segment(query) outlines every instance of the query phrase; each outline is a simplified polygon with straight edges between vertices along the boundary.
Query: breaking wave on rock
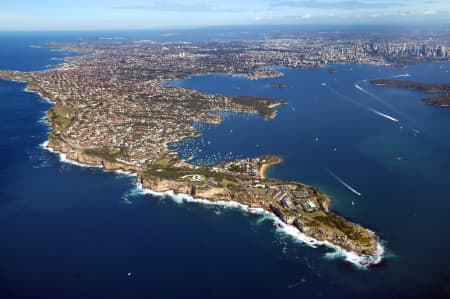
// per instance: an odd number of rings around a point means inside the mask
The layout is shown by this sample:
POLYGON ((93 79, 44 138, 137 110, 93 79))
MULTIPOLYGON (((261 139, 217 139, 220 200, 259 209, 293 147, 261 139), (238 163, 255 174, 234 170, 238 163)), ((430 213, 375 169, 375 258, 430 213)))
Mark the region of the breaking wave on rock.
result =
POLYGON ((103 166, 99 165, 89 165, 80 163, 67 158, 67 154, 56 151, 50 147, 48 145, 48 141, 44 141, 46 142, 41 143, 39 147, 57 155, 59 159, 59 161, 65 163, 81 167, 90 168, 100 168, 103 166))
POLYGON ((260 208, 252 208, 246 205, 233 201, 213 201, 202 199, 193 198, 192 196, 184 194, 176 194, 172 191, 162 192, 156 192, 149 189, 143 188, 141 184, 136 183, 136 187, 133 190, 134 195, 150 195, 159 198, 169 198, 178 204, 189 203, 196 203, 211 206, 217 206, 221 208, 227 208, 239 210, 251 214, 255 214, 261 216, 257 223, 261 223, 265 221, 271 221, 276 228, 274 232, 289 236, 293 240, 313 248, 317 248, 319 246, 325 246, 334 250, 334 251, 325 255, 325 257, 329 259, 334 258, 342 258, 361 269, 368 269, 369 266, 377 264, 383 259, 384 252, 384 248, 379 242, 377 252, 374 256, 366 255, 357 255, 357 254, 343 249, 327 241, 319 241, 304 234, 295 227, 285 223, 272 213, 260 208))
MULTIPOLYGON (((327 241, 319 241, 307 236, 301 232, 296 227, 287 224, 280 220, 276 215, 261 208, 253 208, 234 201, 213 201, 202 199, 196 199, 189 195, 181 194, 176 195, 171 191, 162 193, 143 188, 141 184, 136 183, 136 187, 124 198, 125 202, 129 203, 128 196, 132 196, 149 194, 155 197, 169 197, 174 201, 180 204, 187 203, 198 203, 211 206, 218 206, 221 208, 229 208, 243 211, 251 214, 255 214, 261 217, 258 223, 269 220, 276 226, 276 232, 284 234, 290 237, 294 240, 302 243, 314 248, 318 246, 323 245, 333 249, 334 252, 325 254, 325 258, 332 258, 339 257, 353 264, 359 268, 366 269, 371 265, 378 264, 383 258, 385 250, 383 246, 378 241, 378 247, 377 254, 373 256, 365 255, 360 256, 352 252, 347 251, 327 241)), ((48 146, 49 142, 47 140, 39 145, 39 147, 57 155, 60 162, 86 168, 100 168, 106 172, 111 172, 102 168, 102 165, 89 165, 70 160, 65 153, 59 152, 53 149, 48 146)), ((37 93, 42 101, 51 104, 55 104, 50 99, 44 96, 40 92, 30 91, 27 87, 23 90, 27 92, 37 93)), ((45 114, 38 122, 46 126, 51 129, 46 112, 45 114)), ((119 170, 113 170, 111 171, 123 175, 135 177, 136 173, 119 170)), ((389 119, 397 121, 394 117, 389 119)), ((322 85, 327 86, 324 82, 322 85)))
MULTIPOLYGON (((276 232, 289 236, 293 240, 301 243, 313 248, 316 248, 321 245, 331 248, 335 251, 324 256, 327 258, 342 258, 361 269, 367 269, 369 266, 377 264, 383 259, 384 249, 382 245, 378 242, 378 249, 376 254, 372 256, 366 255, 361 256, 349 251, 343 249, 327 241, 319 241, 308 236, 299 231, 296 227, 286 224, 273 214, 261 208, 253 208, 243 204, 233 201, 213 201, 202 199, 198 199, 186 194, 176 194, 172 191, 162 192, 157 192, 142 187, 142 185, 136 182, 134 187, 126 197, 128 204, 128 196, 150 195, 156 197, 160 197, 169 198, 178 204, 189 203, 196 203, 211 206, 217 206, 221 208, 226 208, 238 210, 251 214, 255 214, 261 217, 258 223, 269 220, 276 226, 276 232)), ((78 163, 67 158, 66 154, 54 150, 48 146, 48 140, 39 145, 42 148, 58 155, 60 162, 82 167, 93 168, 102 168, 101 165, 95 166, 78 163)), ((123 175, 130 176, 135 176, 137 174, 120 170, 114 170, 113 172, 123 175)))
MULTIPOLYGON (((129 203, 128 196, 150 195, 156 197, 168 197, 175 202, 179 204, 188 203, 197 203, 210 206, 217 206, 221 208, 227 208, 234 209, 246 212, 250 214, 255 214, 261 217, 258 223, 269 220, 276 226, 276 232, 286 235, 292 238, 293 240, 314 248, 318 246, 323 245, 333 249, 335 252, 326 254, 326 258, 337 257, 342 258, 359 268, 366 269, 370 266, 377 264, 383 259, 384 249, 382 245, 378 242, 378 247, 377 254, 373 256, 366 255, 360 256, 352 252, 347 251, 327 241, 319 241, 307 236, 301 232, 294 226, 286 224, 273 214, 261 208, 252 208, 246 205, 233 201, 213 201, 202 199, 198 199, 186 194, 176 194, 172 191, 164 192, 156 192, 149 189, 143 188, 141 184, 136 182, 134 187, 126 197, 126 202, 129 203)), ((68 159, 66 154, 56 151, 48 146, 48 140, 39 145, 40 148, 47 150, 52 153, 57 154, 60 162, 87 168, 101 168, 106 172, 101 165, 87 165, 68 159)), ((135 176, 137 174, 120 170, 114 170, 113 172, 123 175, 130 176, 135 176)))

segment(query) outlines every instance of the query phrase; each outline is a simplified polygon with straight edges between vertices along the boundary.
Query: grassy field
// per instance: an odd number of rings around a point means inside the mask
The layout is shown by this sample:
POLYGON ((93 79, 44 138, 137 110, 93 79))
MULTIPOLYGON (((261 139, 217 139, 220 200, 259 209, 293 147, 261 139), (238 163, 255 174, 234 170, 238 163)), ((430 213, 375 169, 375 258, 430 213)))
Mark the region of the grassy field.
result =
POLYGON ((79 109, 75 108, 51 107, 48 111, 48 117, 51 122, 55 125, 58 130, 63 131, 70 125, 73 119, 76 115, 79 109))
POLYGON ((87 155, 99 157, 107 161, 112 162, 117 162, 117 158, 118 158, 124 155, 126 153, 121 149, 102 148, 99 148, 95 149, 86 149, 85 152, 87 155))

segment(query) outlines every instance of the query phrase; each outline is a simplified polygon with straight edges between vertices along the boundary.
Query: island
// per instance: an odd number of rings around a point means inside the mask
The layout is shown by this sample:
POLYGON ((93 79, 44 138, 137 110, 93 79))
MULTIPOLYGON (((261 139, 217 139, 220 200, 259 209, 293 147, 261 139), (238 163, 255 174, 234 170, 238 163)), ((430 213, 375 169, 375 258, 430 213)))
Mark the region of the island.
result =
POLYGON ((421 99, 424 103, 440 107, 450 107, 450 83, 446 84, 438 84, 426 83, 410 81, 394 79, 379 79, 368 81, 372 84, 378 86, 395 87, 411 89, 429 93, 437 93, 437 95, 421 99))
POLYGON ((283 161, 278 156, 252 157, 240 160, 227 161, 211 166, 193 165, 169 150, 169 145, 187 138, 194 138, 201 135, 191 124, 198 123, 208 123, 219 124, 223 119, 212 112, 221 111, 261 114, 268 121, 276 116, 276 107, 287 103, 281 100, 244 96, 227 96, 215 94, 206 94, 195 90, 168 86, 167 80, 217 72, 247 75, 251 79, 281 76, 279 72, 266 66, 266 61, 256 61, 255 56, 267 60, 266 56, 251 52, 224 54, 209 53, 210 45, 199 44, 194 47, 190 44, 166 43, 115 43, 82 41, 57 45, 63 50, 79 52, 83 55, 71 57, 56 69, 36 72, 0 71, 0 78, 26 82, 28 91, 37 93, 54 104, 48 111, 48 119, 51 125, 47 148, 63 154, 69 159, 86 165, 101 167, 107 170, 119 170, 135 173, 138 185, 156 192, 171 192, 214 202, 236 202, 251 209, 261 209, 275 215, 287 225, 291 225, 306 236, 357 255, 361 265, 369 265, 378 261, 382 252, 379 238, 374 232, 342 217, 329 209, 331 198, 315 187, 297 182, 272 179, 266 176, 266 169, 283 161), (241 59, 234 59, 237 54, 241 59))

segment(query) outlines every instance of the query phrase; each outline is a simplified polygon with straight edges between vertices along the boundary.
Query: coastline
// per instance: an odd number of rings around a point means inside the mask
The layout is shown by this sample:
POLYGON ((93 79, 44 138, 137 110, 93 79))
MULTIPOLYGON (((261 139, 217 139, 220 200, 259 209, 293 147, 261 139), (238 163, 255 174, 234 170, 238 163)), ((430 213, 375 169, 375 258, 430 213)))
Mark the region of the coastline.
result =
POLYGON ((199 198, 195 198, 187 194, 176 194, 172 191, 160 192, 156 192, 148 188, 144 188, 141 184, 136 182, 136 187, 143 194, 148 194, 157 197, 168 197, 175 202, 180 204, 185 203, 194 203, 217 206, 223 208, 230 208, 252 214, 258 215, 264 217, 268 217, 273 223, 277 230, 284 234, 289 236, 295 240, 312 248, 317 248, 317 246, 325 246, 336 251, 328 254, 334 257, 341 257, 361 269, 367 270, 370 266, 378 264, 383 258, 385 250, 379 241, 377 245, 377 252, 374 256, 366 255, 358 255, 355 253, 344 249, 327 241, 320 241, 308 236, 300 231, 293 225, 287 224, 284 222, 272 212, 270 212, 262 208, 254 208, 235 201, 213 201, 199 198))
POLYGON ((445 84, 440 84, 428 83, 420 81, 414 81, 394 79, 375 79, 367 81, 374 86, 379 87, 385 87, 402 88, 427 93, 432 95, 421 99, 421 102, 425 104, 441 108, 450 107, 450 83, 445 84))
MULTIPOLYGON (((273 218, 277 227, 282 227, 285 233, 304 243, 315 247, 315 245, 324 245, 335 250, 339 256, 343 256, 346 260, 359 267, 367 268, 368 266, 379 263, 383 257, 384 249, 381 245, 378 238, 371 230, 365 229, 373 234, 375 241, 376 249, 369 254, 359 253, 347 250, 326 240, 316 239, 305 234, 296 226, 289 222, 289 224, 282 220, 277 212, 267 207, 251 207, 233 200, 222 200, 214 198, 205 199, 197 198, 185 193, 181 192, 177 195, 171 188, 169 191, 157 192, 149 188, 144 188, 141 181, 140 187, 143 191, 156 196, 165 196, 170 195, 175 201, 178 200, 197 203, 222 206, 235 208, 249 212, 253 211, 273 218)), ((40 146, 58 155, 61 162, 83 167, 101 168, 104 172, 111 172, 122 173, 133 176, 139 177, 141 169, 134 167, 126 167, 120 161, 109 163, 98 159, 89 155, 82 155, 78 148, 73 148, 63 140, 57 142, 53 139, 49 139, 40 146)), ((281 158, 276 157, 276 160, 264 163, 259 171, 260 176, 266 180, 266 171, 271 166, 282 162, 281 158)), ((36 93, 45 101, 54 105, 56 103, 43 96, 42 93, 36 90, 30 90, 28 84, 24 91, 36 93)), ((50 127, 51 131, 55 130, 55 123, 48 119, 47 125, 50 127)), ((337 239, 331 238, 331 242, 337 239)))
POLYGON ((275 165, 280 164, 283 162, 283 159, 279 157, 273 157, 277 160, 269 162, 263 164, 260 169, 259 172, 259 177, 262 179, 267 179, 267 175, 266 174, 269 168, 275 165))
MULTIPOLYGON (((66 154, 49 147, 48 140, 38 145, 43 149, 47 150, 52 153, 57 155, 61 163, 65 163, 80 167, 100 169, 105 172, 113 172, 119 174, 123 174, 132 177, 136 177, 135 185, 139 192, 144 195, 150 195, 159 198, 168 197, 175 202, 180 204, 185 203, 193 203, 217 206, 221 208, 229 208, 248 213, 259 215, 262 217, 268 217, 276 228, 276 231, 284 234, 290 237, 295 241, 306 245, 312 248, 316 248, 321 245, 334 250, 334 252, 325 253, 325 257, 337 258, 341 258, 357 267, 358 269, 367 270, 371 266, 375 265, 381 262, 384 256, 385 249, 379 239, 377 243, 377 252, 373 255, 359 255, 336 245, 328 241, 321 241, 311 237, 303 233, 294 225, 285 223, 274 213, 263 208, 257 207, 252 207, 232 200, 228 201, 220 200, 215 201, 201 198, 196 198, 188 194, 179 193, 175 194, 173 190, 162 192, 158 192, 144 187, 137 181, 138 175, 136 171, 128 171, 121 169, 108 169, 101 165, 92 165, 83 163, 67 158, 66 154)), ((283 159, 279 158, 276 162, 266 163, 267 167, 281 163, 283 159)))

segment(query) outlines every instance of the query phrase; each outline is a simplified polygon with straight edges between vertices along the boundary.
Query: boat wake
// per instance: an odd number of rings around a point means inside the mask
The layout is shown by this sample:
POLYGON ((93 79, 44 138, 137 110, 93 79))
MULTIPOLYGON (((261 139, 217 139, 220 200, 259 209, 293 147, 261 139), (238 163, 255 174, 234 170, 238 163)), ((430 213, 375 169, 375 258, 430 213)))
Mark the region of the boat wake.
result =
POLYGON ((396 118, 387 114, 381 112, 375 109, 362 104, 347 96, 328 86, 327 86, 330 91, 343 99, 357 106, 373 113, 384 118, 394 122, 398 122, 400 121, 396 118))
POLYGON ((364 93, 384 106, 393 111, 398 112, 398 110, 393 106, 378 96, 371 92, 359 85, 362 82, 366 82, 366 80, 363 80, 358 82, 354 85, 355 87, 355 88, 364 93))
MULTIPOLYGON (((148 194, 156 197, 163 198, 168 197, 178 204, 182 204, 186 202, 198 203, 210 206, 217 206, 221 208, 237 209, 247 213, 259 215, 261 218, 257 223, 270 220, 276 228, 276 233, 281 233, 290 237, 294 240, 314 248, 321 245, 326 246, 333 249, 336 255, 351 263, 361 269, 368 269, 369 266, 380 263, 383 258, 384 252, 384 247, 378 242, 378 249, 376 255, 360 255, 343 249, 327 241, 319 241, 308 236, 300 232, 296 227, 287 224, 282 221, 275 215, 261 208, 253 208, 234 201, 213 201, 194 198, 190 195, 180 194, 176 195, 171 191, 162 193, 143 188, 141 184, 135 182, 135 187, 127 193, 122 196, 122 202, 126 204, 131 204, 129 197, 139 196, 148 194)), ((95 166, 82 164, 67 158, 66 154, 54 150, 48 146, 48 140, 39 145, 41 148, 58 155, 60 162, 74 165, 79 167, 96 168, 101 168, 106 172, 101 165, 95 166)), ((118 170, 113 171, 113 172, 129 176, 136 176, 136 174, 118 170)))
POLYGON ((406 74, 401 74, 392 76, 392 78, 403 77, 408 77, 412 76, 408 73, 404 73, 406 74))
POLYGON ((348 184, 342 179, 339 177, 334 173, 331 170, 327 169, 327 172, 339 182, 348 189, 355 194, 359 196, 363 195, 348 184))
POLYGON ((354 88, 358 88, 357 89, 366 93, 368 92, 357 84, 353 85, 356 87, 354 88))
MULTIPOLYGON (((261 208, 253 208, 234 201, 213 201, 194 198, 190 195, 182 194, 175 195, 173 191, 163 192, 163 193, 144 188, 139 183, 135 182, 135 187, 129 192, 122 196, 123 203, 127 204, 131 204, 129 197, 145 195, 150 195, 159 198, 169 198, 178 204, 191 203, 197 203, 212 206, 217 206, 221 208, 226 208, 240 210, 250 214, 258 215, 262 218, 258 220, 257 224, 265 221, 270 220, 276 228, 276 233, 281 233, 290 237, 294 240, 314 248, 320 245, 326 246, 333 249, 336 255, 351 263, 361 269, 367 269, 369 266, 377 264, 383 259, 384 251, 383 246, 379 243, 376 255, 360 255, 343 249, 327 241, 319 241, 307 236, 291 225, 286 224, 273 214, 261 208)), ((85 165, 68 159, 65 154, 55 151, 48 147, 48 140, 40 145, 40 147, 58 155, 62 163, 67 163, 81 167, 98 168, 102 166, 95 166, 85 165)), ((122 171, 113 171, 122 175, 136 176, 136 174, 122 171)))
POLYGON ((378 111, 372 108, 367 107, 368 110, 371 111, 376 114, 385 118, 394 122, 399 122, 399 120, 391 116, 378 111))

